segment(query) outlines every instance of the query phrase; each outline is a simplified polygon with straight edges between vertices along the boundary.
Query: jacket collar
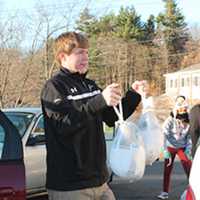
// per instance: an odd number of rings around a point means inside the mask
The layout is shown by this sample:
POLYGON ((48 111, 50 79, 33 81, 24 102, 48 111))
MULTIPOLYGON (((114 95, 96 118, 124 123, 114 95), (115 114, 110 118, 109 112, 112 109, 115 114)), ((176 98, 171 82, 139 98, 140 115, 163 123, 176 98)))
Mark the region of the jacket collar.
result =
POLYGON ((60 71, 66 75, 73 76, 71 77, 77 78, 75 77, 80 78, 85 78, 87 74, 87 71, 85 74, 81 74, 77 72, 75 73, 70 72, 68 69, 61 66, 60 69, 60 71))

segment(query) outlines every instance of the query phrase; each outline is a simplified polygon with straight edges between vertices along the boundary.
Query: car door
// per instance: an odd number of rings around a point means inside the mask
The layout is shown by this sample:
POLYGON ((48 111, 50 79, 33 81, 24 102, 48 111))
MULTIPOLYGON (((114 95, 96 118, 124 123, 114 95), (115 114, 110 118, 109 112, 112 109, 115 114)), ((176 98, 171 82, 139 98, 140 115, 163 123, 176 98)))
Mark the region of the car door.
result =
POLYGON ((25 149, 25 160, 27 183, 27 190, 28 194, 42 192, 45 190, 46 167, 46 152, 45 141, 44 130, 43 117, 44 116, 40 115, 37 120, 35 125, 29 136, 25 149))
POLYGON ((110 167, 110 162, 109 164, 110 157, 110 153, 113 141, 114 135, 114 129, 113 127, 109 127, 104 123, 103 125, 104 131, 106 142, 107 159, 107 164, 110 175, 111 175, 112 171, 110 167))
POLYGON ((0 110, 0 200, 25 200, 25 169, 23 159, 23 149, 21 139, 19 134, 17 130, 14 126, 2 112, 0 110))

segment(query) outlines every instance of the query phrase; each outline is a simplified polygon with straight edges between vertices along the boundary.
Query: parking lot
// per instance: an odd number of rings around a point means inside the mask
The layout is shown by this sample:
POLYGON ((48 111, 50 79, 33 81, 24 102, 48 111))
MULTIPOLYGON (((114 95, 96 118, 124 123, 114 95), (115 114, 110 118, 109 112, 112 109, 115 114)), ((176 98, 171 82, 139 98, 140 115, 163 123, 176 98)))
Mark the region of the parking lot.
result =
MULTIPOLYGON (((152 165, 153 166, 148 166, 146 169, 144 177, 140 181, 133 183, 119 179, 118 177, 114 177, 113 181, 110 185, 115 194, 117 200, 157 200, 156 195, 158 195, 162 188, 162 173, 163 167, 162 169, 163 162, 157 162, 152 165)), ((183 171, 182 167, 179 162, 175 162, 175 165, 173 171, 171 182, 171 190, 169 200, 179 200, 181 194, 184 190, 186 188, 187 182, 186 177, 183 171)), ((30 200, 47 200, 46 196, 38 198, 33 198, 30 200)))

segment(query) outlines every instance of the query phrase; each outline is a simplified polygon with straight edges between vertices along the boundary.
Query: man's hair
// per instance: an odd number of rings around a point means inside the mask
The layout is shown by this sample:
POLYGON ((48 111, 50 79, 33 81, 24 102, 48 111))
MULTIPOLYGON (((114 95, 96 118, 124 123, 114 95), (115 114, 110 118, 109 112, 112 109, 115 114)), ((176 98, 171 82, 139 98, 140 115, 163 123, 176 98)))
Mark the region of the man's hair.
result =
POLYGON ((89 47, 89 43, 87 38, 83 35, 79 33, 73 32, 65 32, 60 35, 55 39, 54 48, 54 53, 56 61, 60 64, 61 64, 61 62, 59 58, 59 54, 62 53, 67 53, 65 54, 70 55, 73 49, 76 48, 82 48, 87 49, 89 47))

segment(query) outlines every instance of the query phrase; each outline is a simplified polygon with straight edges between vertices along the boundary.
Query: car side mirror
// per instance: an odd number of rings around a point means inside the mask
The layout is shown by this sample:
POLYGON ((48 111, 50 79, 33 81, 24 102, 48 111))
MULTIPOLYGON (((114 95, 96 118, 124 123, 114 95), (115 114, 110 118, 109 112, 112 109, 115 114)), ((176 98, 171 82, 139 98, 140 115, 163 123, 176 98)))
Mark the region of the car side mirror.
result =
POLYGON ((37 134, 39 135, 35 135, 30 137, 29 138, 27 142, 27 146, 33 146, 41 144, 44 144, 45 140, 45 135, 41 134, 37 134))
POLYGON ((27 142, 27 146, 34 146, 36 143, 36 138, 34 137, 30 137, 27 142))

